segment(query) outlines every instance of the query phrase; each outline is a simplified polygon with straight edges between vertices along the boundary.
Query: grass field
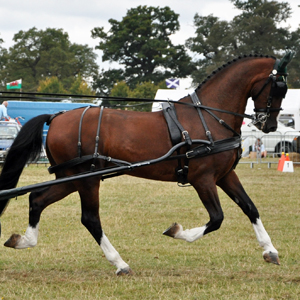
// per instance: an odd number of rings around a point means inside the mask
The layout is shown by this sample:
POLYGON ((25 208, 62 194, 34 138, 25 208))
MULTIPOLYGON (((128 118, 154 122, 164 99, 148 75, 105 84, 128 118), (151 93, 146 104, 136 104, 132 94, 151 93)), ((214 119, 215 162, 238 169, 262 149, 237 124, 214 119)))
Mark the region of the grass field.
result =
MULTIPOLYGON (((103 181, 101 191, 101 216, 102 224, 107 236, 123 258, 135 272, 134 276, 116 277, 115 268, 108 263, 99 247, 85 228, 80 223, 80 202, 77 194, 73 194, 61 201, 47 208, 42 215, 38 245, 34 249, 16 250, 1 246, 0 263, 0 299, 170 299, 174 300, 185 299, 259 299, 263 300, 300 299, 300 208, 299 204, 300 184, 300 168, 295 168, 295 173, 284 173, 276 171, 276 166, 256 165, 252 170, 248 164, 238 165, 236 170, 245 189, 256 205, 260 213, 263 223, 279 253, 281 266, 265 263, 262 257, 263 249, 259 247, 251 224, 239 208, 220 190, 219 194, 224 212, 225 219, 220 229, 193 243, 189 243, 164 236, 161 233, 175 221, 181 223, 185 229, 204 225, 209 219, 206 211, 192 188, 180 188, 174 183, 164 183, 123 176, 103 181)), ((1 219, 2 229, 1 245, 5 242, 12 233, 24 233, 28 223, 28 194, 12 200, 1 219)), ((47 172, 45 166, 31 166, 25 169, 19 184, 21 186, 53 179, 47 172)))

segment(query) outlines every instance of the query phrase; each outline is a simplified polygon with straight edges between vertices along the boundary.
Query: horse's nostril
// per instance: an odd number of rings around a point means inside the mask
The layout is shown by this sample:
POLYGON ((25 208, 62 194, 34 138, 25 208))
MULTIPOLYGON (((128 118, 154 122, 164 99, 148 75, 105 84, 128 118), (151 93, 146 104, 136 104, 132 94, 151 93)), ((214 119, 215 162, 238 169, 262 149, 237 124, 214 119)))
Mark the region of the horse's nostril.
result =
POLYGON ((269 132, 274 132, 278 129, 276 128, 278 127, 274 126, 269 128, 269 132))

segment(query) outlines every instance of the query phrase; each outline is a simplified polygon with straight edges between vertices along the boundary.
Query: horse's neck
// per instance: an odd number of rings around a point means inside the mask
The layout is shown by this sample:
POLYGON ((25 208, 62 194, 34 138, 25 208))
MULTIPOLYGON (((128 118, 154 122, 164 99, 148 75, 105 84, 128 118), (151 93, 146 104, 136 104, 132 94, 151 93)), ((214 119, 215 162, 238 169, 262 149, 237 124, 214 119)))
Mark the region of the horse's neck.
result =
POLYGON ((225 84, 220 81, 216 83, 212 83, 205 88, 199 93, 199 98, 203 100, 203 105, 212 106, 221 109, 228 110, 234 113, 243 114, 245 111, 250 90, 249 89, 249 83, 237 82, 230 84, 225 84))
MULTIPOLYGON (((216 108, 238 114, 244 114, 246 109, 247 102, 249 94, 250 94, 251 86, 250 82, 244 79, 239 80, 237 76, 235 81, 228 76, 221 77, 215 79, 208 83, 199 90, 198 96, 203 105, 216 108)), ((223 119, 228 125, 236 131, 239 132, 242 124, 242 118, 236 116, 228 113, 216 112, 219 118, 223 119)))

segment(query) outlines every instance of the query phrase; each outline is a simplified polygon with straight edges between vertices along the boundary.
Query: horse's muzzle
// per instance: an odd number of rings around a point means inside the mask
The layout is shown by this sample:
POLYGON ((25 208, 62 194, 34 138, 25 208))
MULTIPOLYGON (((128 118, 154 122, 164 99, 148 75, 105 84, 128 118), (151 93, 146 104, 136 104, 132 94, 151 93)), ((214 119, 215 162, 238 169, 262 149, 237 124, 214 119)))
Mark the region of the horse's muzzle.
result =
POLYGON ((277 129, 277 124, 273 124, 268 126, 268 123, 265 123, 263 127, 261 128, 262 132, 266 133, 275 132, 277 129))
POLYGON ((258 129, 265 133, 274 132, 277 130, 277 121, 273 121, 268 118, 264 120, 257 119, 257 121, 253 123, 258 129))

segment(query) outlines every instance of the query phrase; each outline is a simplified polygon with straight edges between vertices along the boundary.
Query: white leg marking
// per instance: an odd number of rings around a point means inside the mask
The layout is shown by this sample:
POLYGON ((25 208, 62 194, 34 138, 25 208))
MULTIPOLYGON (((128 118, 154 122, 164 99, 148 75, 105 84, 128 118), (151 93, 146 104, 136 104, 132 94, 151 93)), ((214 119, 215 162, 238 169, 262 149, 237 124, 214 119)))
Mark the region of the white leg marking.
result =
POLYGON ((182 224, 181 226, 179 223, 180 229, 175 235, 174 238, 184 240, 188 242, 193 242, 202 237, 203 237, 204 233, 204 232, 207 227, 205 224, 205 226, 189 229, 183 230, 182 224))
POLYGON ((35 228, 28 226, 27 231, 26 229, 25 235, 21 236, 15 247, 17 249, 31 248, 37 245, 38 233, 39 223, 38 223, 35 228))
POLYGON ((256 234, 256 236, 260 246, 264 248, 265 252, 264 250, 263 254, 270 252, 278 254, 278 252, 274 247, 269 236, 264 227, 261 220, 257 218, 256 223, 257 224, 253 224, 253 227, 256 234))
POLYGON ((123 261, 121 257, 114 247, 112 245, 104 233, 103 231, 103 235, 102 237, 100 246, 105 255, 105 256, 109 262, 113 265, 117 267, 117 269, 116 273, 120 272, 120 271, 126 269, 124 270, 129 269, 129 265, 123 261))

